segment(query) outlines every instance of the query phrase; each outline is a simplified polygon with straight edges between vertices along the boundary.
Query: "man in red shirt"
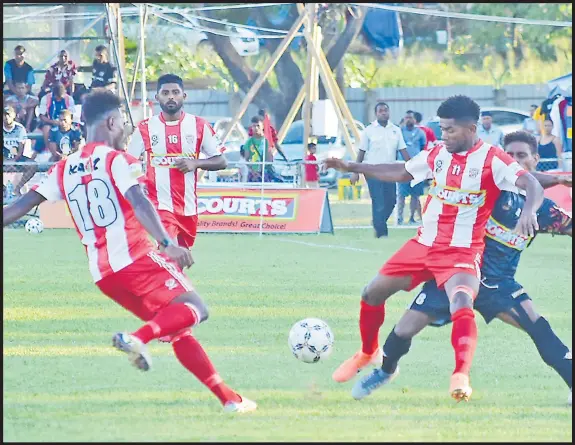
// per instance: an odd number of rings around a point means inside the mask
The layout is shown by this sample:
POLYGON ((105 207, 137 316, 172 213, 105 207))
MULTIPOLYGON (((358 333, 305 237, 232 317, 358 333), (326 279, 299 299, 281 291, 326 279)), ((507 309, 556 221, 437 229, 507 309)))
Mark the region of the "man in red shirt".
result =
POLYGON ((197 187, 197 169, 212 171, 222 170, 228 166, 226 160, 222 155, 224 148, 210 124, 200 117, 185 113, 182 108, 186 95, 181 77, 172 74, 165 74, 158 79, 156 97, 163 112, 139 123, 127 149, 128 153, 139 159, 145 154, 146 176, 146 184, 151 201, 156 207, 169 234, 183 247, 191 248, 195 241, 198 220, 196 187, 197 187))
POLYGON ((319 188, 319 165, 312 163, 318 161, 315 155, 317 148, 316 144, 312 142, 308 144, 308 154, 305 158, 305 162, 313 162, 311 163, 305 163, 305 180, 307 188, 319 188))
MULTIPOLYGON (((537 226, 536 211, 543 202, 543 189, 537 180, 501 149, 485 143, 476 136, 480 110, 478 105, 467 96, 454 96, 442 103, 438 110, 443 142, 428 150, 422 151, 404 164, 370 164, 347 162, 337 158, 324 161, 327 167, 372 176, 383 181, 396 182, 411 181, 413 186, 426 179, 434 179, 423 210, 422 224, 416 237, 410 240, 385 263, 378 274, 365 288, 362 294, 359 325, 363 348, 340 366, 333 374, 334 381, 343 382, 350 380, 364 367, 374 363, 381 366, 382 352, 378 345, 378 335, 385 318, 385 301, 399 291, 410 291, 423 282, 435 278, 439 288, 444 288, 450 300, 452 319, 452 344, 455 354, 455 369, 451 377, 450 394, 456 401, 468 400, 472 392, 469 375, 477 340, 477 326, 474 318, 473 305, 480 283, 480 268, 484 246, 485 226, 502 189, 514 191, 518 188, 526 191, 526 202, 516 228, 521 235, 534 236, 537 226)), ((352 396, 357 399, 365 397, 379 382, 363 382, 353 387, 352 396)))
POLYGON ((416 122, 416 126, 422 129, 424 132, 426 136, 426 145, 423 150, 427 150, 431 148, 431 143, 435 142, 437 140, 434 132, 431 128, 421 125, 422 120, 423 118, 422 114, 418 112, 414 112, 413 114, 416 122))

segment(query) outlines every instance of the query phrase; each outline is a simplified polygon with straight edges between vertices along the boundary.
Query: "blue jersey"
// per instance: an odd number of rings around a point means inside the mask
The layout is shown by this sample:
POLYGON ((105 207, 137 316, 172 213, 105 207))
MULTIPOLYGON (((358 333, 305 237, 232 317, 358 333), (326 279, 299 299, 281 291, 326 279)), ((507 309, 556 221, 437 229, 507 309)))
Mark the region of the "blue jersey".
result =
MULTIPOLYGON (((513 279, 516 273, 522 251, 531 243, 532 239, 516 233, 514 231, 525 202, 525 196, 507 191, 502 191, 495 205, 486 227, 485 249, 483 258, 482 273, 483 277, 496 280, 513 279)), ((572 227, 571 217, 562 209, 549 199, 544 199, 543 203, 537 212, 537 216, 539 227, 538 233, 563 233, 572 227)))

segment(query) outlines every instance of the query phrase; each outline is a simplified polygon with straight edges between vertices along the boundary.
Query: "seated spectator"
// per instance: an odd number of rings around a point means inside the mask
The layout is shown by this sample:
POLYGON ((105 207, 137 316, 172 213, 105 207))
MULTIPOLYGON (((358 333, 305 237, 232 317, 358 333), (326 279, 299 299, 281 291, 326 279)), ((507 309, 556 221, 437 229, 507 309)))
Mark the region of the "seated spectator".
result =
POLYGON ((53 85, 53 92, 51 92, 42 97, 38 110, 39 117, 41 122, 39 128, 41 129, 44 136, 44 141, 45 147, 49 147, 49 133, 52 128, 57 129, 60 123, 59 117, 62 110, 74 110, 74 101, 72 97, 66 93, 64 85, 56 81, 53 85))
POLYGON ((52 154, 51 162, 54 162, 59 160, 78 150, 82 139, 82 135, 79 129, 74 127, 72 121, 72 114, 70 110, 63 110, 60 114, 60 122, 58 128, 50 130, 49 143, 49 149, 52 154))
POLYGON ((48 91, 53 91, 54 85, 57 82, 61 83, 65 88, 68 94, 73 95, 75 86, 74 85, 74 78, 77 73, 77 68, 75 63, 69 59, 69 53, 65 50, 61 50, 58 61, 47 70, 43 84, 41 88, 45 95, 48 91))
POLYGON ((16 121, 25 126, 27 132, 31 132, 33 119, 35 118, 35 109, 39 102, 38 98, 28 93, 27 85, 23 82, 15 82, 15 94, 7 96, 4 100, 4 105, 10 105, 16 110, 16 121))
POLYGON ((97 88, 106 88, 115 91, 116 87, 116 69, 109 61, 109 57, 108 48, 103 45, 98 45, 95 50, 95 56, 92 67, 92 81, 90 89, 97 88))
POLYGON ((31 65, 25 62, 25 54, 26 50, 23 45, 19 45, 14 48, 14 58, 7 61, 4 66, 4 75, 5 79, 4 90, 4 95, 11 94, 16 94, 16 83, 22 82, 26 85, 27 91, 30 95, 32 86, 35 82, 34 75, 34 70, 31 65))
MULTIPOLYGON (((32 162, 32 159, 25 157, 23 154, 28 140, 26 130, 23 125, 16 121, 16 112, 14 108, 6 105, 3 109, 3 161, 20 162, 32 162)), ((22 178, 14 185, 14 196, 21 196, 21 189, 34 175, 37 169, 37 165, 17 166, 10 165, 3 168, 4 172, 15 172, 22 173, 22 178)))

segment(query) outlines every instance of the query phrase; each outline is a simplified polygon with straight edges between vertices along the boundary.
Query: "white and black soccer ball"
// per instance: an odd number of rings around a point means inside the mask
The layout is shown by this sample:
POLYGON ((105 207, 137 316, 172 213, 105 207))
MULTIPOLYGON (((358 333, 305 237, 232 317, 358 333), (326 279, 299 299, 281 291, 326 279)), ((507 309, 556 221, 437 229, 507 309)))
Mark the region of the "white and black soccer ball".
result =
POLYGON ((295 357, 299 360, 306 363, 315 363, 321 360, 325 360, 332 352, 334 340, 334 336, 329 326, 322 320, 315 318, 306 318, 294 324, 289 333, 288 342, 289 347, 295 357))
POLYGON ((40 234, 44 230, 44 226, 41 220, 37 218, 31 218, 26 222, 25 226, 25 230, 29 233, 36 234, 40 234))

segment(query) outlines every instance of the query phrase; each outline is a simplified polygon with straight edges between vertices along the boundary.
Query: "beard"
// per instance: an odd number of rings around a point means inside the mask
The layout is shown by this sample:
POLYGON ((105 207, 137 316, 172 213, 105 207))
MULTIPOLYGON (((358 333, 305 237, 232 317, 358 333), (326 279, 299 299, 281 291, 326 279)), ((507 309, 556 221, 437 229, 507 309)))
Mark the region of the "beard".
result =
POLYGON ((176 102, 169 102, 165 104, 160 103, 160 106, 163 112, 170 115, 173 115, 177 113, 181 110, 183 106, 183 102, 179 104, 176 102))

